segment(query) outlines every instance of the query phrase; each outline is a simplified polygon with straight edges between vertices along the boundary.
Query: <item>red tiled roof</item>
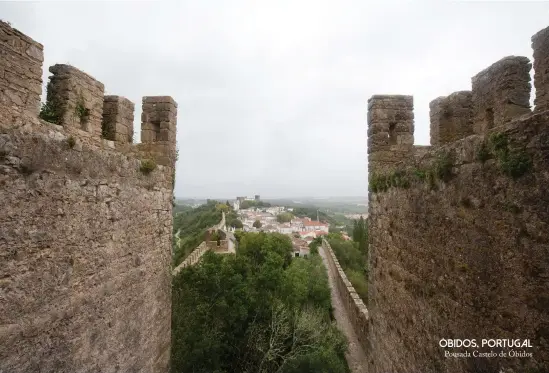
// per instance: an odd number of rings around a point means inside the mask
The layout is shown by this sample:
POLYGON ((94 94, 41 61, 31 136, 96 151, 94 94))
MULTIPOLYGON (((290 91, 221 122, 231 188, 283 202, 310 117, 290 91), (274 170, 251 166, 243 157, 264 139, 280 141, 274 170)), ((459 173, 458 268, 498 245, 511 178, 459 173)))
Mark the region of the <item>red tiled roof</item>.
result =
POLYGON ((327 224, 317 221, 307 221, 303 223, 305 224, 303 225, 308 226, 327 226, 327 224))

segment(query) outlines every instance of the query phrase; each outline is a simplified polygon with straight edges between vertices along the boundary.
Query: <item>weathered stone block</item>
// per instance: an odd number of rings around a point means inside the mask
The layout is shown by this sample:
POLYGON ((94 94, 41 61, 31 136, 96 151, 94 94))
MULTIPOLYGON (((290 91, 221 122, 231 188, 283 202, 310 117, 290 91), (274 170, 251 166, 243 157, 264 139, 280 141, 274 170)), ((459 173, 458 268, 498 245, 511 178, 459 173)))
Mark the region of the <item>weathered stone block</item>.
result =
POLYGON ((37 116, 39 111, 42 79, 43 46, 15 29, 5 22, 0 21, 0 122, 13 125, 25 112, 32 116, 37 116))
POLYGON ((391 157, 383 156, 377 158, 374 154, 378 152, 386 152, 388 146, 399 145, 412 145, 414 141, 413 132, 414 132, 413 113, 413 97, 400 95, 374 95, 368 101, 368 142, 369 164, 369 173, 379 172, 387 169, 391 167, 393 163, 391 157))
POLYGON ((535 111, 538 112, 546 110, 549 110, 549 26, 535 34, 532 38, 532 43, 534 63, 534 84, 536 92, 536 96, 534 101, 535 107, 535 111))
POLYGON ((479 134, 485 133, 490 129, 501 125, 519 116, 530 112, 530 74, 531 64, 527 57, 510 56, 504 58, 482 71, 472 78, 473 128, 473 132, 479 134))
POLYGON ((149 96, 143 97, 141 135, 141 141, 144 143, 158 143, 163 142, 162 146, 155 147, 155 150, 159 152, 159 156, 163 157, 163 162, 165 162, 167 157, 172 160, 172 164, 175 160, 176 144, 177 108, 175 101, 169 96, 149 96))
POLYGON ((133 138, 134 128, 133 130, 134 110, 134 104, 126 98, 118 96, 105 96, 104 101, 102 123, 102 136, 110 140, 114 140, 121 143, 131 143, 133 138))
POLYGON ((48 85, 47 101, 54 106, 59 118, 58 124, 68 127, 80 129, 90 133, 96 138, 100 138, 102 133, 103 104, 104 88, 103 84, 99 82, 89 75, 78 69, 69 65, 58 64, 50 67, 49 71, 53 74, 50 78, 48 85))
POLYGON ((446 143, 450 143, 470 135, 473 133, 472 116, 472 92, 468 91, 453 92, 449 97, 440 97, 434 100, 430 104, 430 117, 431 145, 440 145, 446 143))

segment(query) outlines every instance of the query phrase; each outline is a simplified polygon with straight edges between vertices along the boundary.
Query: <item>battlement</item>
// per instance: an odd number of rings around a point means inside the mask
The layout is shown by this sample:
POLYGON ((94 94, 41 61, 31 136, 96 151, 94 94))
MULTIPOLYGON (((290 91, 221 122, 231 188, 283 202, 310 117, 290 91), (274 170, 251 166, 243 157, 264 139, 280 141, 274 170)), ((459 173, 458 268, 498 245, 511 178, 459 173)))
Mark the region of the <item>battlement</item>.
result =
POLYGON ((133 144, 134 103, 123 97, 110 95, 104 96, 105 86, 90 75, 72 66, 64 64, 57 64, 48 68, 51 73, 47 87, 46 102, 41 111, 38 119, 42 79, 43 46, 4 22, 0 22, 1 51, 0 68, 0 125, 7 128, 33 124, 36 130, 43 129, 44 122, 57 124, 59 131, 83 143, 95 148, 114 149, 124 154, 141 158, 153 158, 158 164, 174 167, 176 149, 177 104, 170 96, 148 96, 143 98, 143 107, 141 131, 142 144, 133 144))
POLYGON ((501 125, 521 115, 530 113, 530 70, 532 65, 527 57, 510 56, 503 58, 477 74, 472 79, 473 123, 473 131, 477 134, 484 134, 490 129, 501 125))
POLYGON ((369 164, 370 175, 374 172, 383 172, 391 168, 392 165, 406 159, 413 152, 414 130, 413 97, 402 95, 374 95, 368 101, 368 142, 369 164))
POLYGON ((122 143, 133 143, 134 128, 133 124, 134 118, 134 109, 135 105, 129 100, 120 96, 104 96, 102 124, 102 135, 105 139, 122 143))
POLYGON ((532 38, 532 43, 534 62, 534 86, 536 90, 536 97, 534 103, 536 112, 549 110, 549 26, 535 34, 532 38))
MULTIPOLYGON (((531 79, 530 72, 532 65, 527 57, 509 56, 503 58, 475 75, 471 80, 472 91, 458 91, 444 97, 440 97, 430 102, 430 129, 431 147, 422 147, 414 146, 413 97, 400 95, 374 95, 368 101, 368 137, 369 175, 386 173, 395 168, 396 164, 411 159, 421 158, 436 147, 455 142, 473 134, 483 135, 488 133, 493 129, 525 115, 531 115, 530 104, 531 79)), ((549 110, 549 27, 535 34, 532 38, 535 71, 534 84, 536 89, 535 112, 549 110)))
POLYGON ((440 97, 430 102, 430 121, 431 125, 430 130, 431 145, 435 146, 456 141, 457 140, 473 134, 472 117, 472 91, 458 91, 446 97, 440 97))
POLYGON ((42 45, 15 29, 5 22, 0 21, 0 123, 10 122, 15 124, 25 111, 34 116, 38 115, 40 104, 40 97, 42 90, 42 63, 44 59, 42 45))
POLYGON ((2 293, 8 295, 0 300, 0 334, 4 343, 0 343, 0 371, 17 373, 42 370, 48 372, 111 371, 166 373, 169 369, 171 330, 171 264, 177 104, 166 96, 144 98, 143 144, 133 144, 134 103, 123 97, 105 95, 104 84, 73 66, 58 64, 51 67, 46 100, 41 110, 43 46, 5 23, 0 21, 0 199, 3 203, 0 218, 0 278, 2 293))
MULTIPOLYGON (((549 273, 547 250, 549 246, 549 186, 547 137, 549 132, 549 28, 536 33, 533 38, 536 99, 534 112, 530 110, 530 60, 525 57, 505 57, 473 77, 471 91, 458 91, 430 102, 431 146, 408 145, 404 151, 389 143, 388 123, 395 118, 395 103, 384 103, 385 96, 373 96, 368 105, 369 186, 368 209, 368 330, 361 333, 369 339, 365 349, 373 372, 409 372, 536 371, 549 366, 549 344, 541 331, 549 322, 544 289, 549 273), (463 339, 473 335, 531 336, 533 359, 447 359, 436 342, 439 337, 463 339)), ((496 354, 506 349, 492 349, 496 354)))

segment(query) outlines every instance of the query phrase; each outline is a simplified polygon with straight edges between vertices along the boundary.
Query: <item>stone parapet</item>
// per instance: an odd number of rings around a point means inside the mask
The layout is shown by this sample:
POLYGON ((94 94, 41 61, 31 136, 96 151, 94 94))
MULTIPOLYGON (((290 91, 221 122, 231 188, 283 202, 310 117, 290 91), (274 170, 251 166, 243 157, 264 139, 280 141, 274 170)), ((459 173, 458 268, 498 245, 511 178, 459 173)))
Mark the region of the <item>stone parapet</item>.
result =
POLYGON ((331 271, 336 274, 336 285, 344 303, 345 308, 361 346, 366 353, 370 350, 368 337, 369 319, 368 309, 356 291, 344 272, 337 259, 331 247, 327 241, 323 239, 322 244, 327 256, 327 261, 331 271))
POLYGON ((455 92, 446 97, 440 97, 430 102, 430 142, 432 146, 436 146, 447 143, 450 143, 473 134, 472 117, 472 91, 455 92))
POLYGON ((40 96, 42 92, 42 63, 44 58, 42 45, 19 31, 11 27, 8 23, 0 21, 0 122, 13 125, 21 124, 21 116, 26 112, 33 117, 39 114, 40 96))
POLYGON ((473 132, 477 134, 485 133, 490 129, 501 125, 517 117, 530 112, 530 93, 531 89, 530 78, 531 63, 527 57, 515 56, 508 56, 496 62, 473 77, 472 82, 473 124, 473 132))
POLYGON ((102 137, 108 140, 115 141, 122 143, 133 143, 134 127, 134 104, 129 100, 120 96, 104 96, 102 124, 102 137))
POLYGON ((536 91, 536 95, 534 103, 535 105, 535 111, 538 112, 549 110, 549 26, 535 34, 532 38, 532 43, 534 63, 534 86, 536 91))
POLYGON ((47 91, 47 101, 56 112, 57 120, 57 124, 67 127, 77 128, 90 133, 99 138, 101 137, 101 125, 103 113, 103 107, 104 85, 86 73, 70 65, 57 64, 48 68, 52 75, 49 80, 47 91))

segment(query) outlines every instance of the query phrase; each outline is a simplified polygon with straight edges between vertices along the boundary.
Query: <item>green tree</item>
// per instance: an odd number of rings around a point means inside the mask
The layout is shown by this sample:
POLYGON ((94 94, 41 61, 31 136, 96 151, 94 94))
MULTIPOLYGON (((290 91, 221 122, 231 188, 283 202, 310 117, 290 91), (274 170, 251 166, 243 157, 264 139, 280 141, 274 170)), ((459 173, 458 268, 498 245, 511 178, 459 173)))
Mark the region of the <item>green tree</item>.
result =
POLYGON ((315 256, 308 259, 292 258, 292 245, 289 237, 280 234, 250 233, 241 232, 237 255, 217 255, 208 251, 197 265, 185 268, 173 278, 172 295, 172 328, 171 367, 172 373, 187 372, 207 373, 251 372, 266 373, 311 373, 315 372, 348 373, 344 355, 346 348, 345 339, 330 318, 330 293, 326 271, 319 256, 315 256))
POLYGON ((322 243, 322 236, 320 236, 313 239, 310 244, 309 242, 310 253, 313 254, 318 254, 318 248, 322 243))
POLYGON ((359 249, 362 253, 367 254, 368 239, 366 222, 362 216, 361 216, 359 220, 354 220, 354 226, 352 236, 353 241, 358 243, 359 249))
POLYGON ((234 228, 237 229, 242 229, 243 227, 243 223, 238 219, 234 219, 230 221, 229 225, 234 228))
POLYGON ((260 221, 259 220, 255 220, 253 224, 253 227, 257 228, 261 228, 262 225, 260 221))
POLYGON ((337 238, 331 238, 328 241, 342 268, 346 274, 349 280, 353 285, 358 294, 360 295, 364 302, 367 302, 368 292, 367 275, 368 277, 367 257, 365 253, 359 249, 359 244, 354 242, 344 240, 337 238))
POLYGON ((221 210, 216 208, 217 202, 209 199, 208 202, 194 209, 186 206, 177 209, 177 213, 174 214, 173 231, 176 236, 173 247, 173 254, 172 258, 174 267, 181 263, 187 256, 191 252, 204 240, 206 230, 219 223, 222 217, 221 210))
POLYGON ((285 223, 289 222, 293 219, 293 215, 291 213, 287 212, 283 212, 283 213, 278 214, 276 218, 279 223, 285 223))

